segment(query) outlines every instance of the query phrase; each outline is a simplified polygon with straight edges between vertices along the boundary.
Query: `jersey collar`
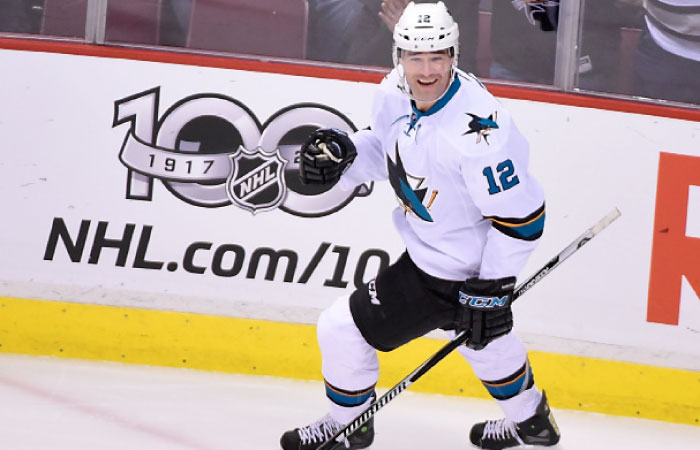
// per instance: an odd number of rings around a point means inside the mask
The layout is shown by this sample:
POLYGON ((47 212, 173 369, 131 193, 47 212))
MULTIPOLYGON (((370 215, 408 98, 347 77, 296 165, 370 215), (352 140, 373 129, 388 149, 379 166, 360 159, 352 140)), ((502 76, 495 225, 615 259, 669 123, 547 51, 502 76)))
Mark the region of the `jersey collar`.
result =
POLYGON ((419 111, 417 108, 414 100, 411 100, 411 106, 414 113, 416 121, 422 117, 427 116, 434 114, 440 110, 446 105, 459 89, 461 85, 461 83, 458 76, 455 77, 448 89, 445 93, 428 111, 424 112, 419 111))

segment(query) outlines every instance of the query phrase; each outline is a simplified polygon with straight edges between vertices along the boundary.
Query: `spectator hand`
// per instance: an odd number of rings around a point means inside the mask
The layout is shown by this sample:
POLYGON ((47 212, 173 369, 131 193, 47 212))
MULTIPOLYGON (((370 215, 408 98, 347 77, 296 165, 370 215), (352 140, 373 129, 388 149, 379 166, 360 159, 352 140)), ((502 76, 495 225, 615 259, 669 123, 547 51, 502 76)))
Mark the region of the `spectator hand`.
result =
POLYGON ((379 16, 390 31, 392 33, 400 17, 410 0, 383 0, 381 5, 382 11, 379 12, 379 16))

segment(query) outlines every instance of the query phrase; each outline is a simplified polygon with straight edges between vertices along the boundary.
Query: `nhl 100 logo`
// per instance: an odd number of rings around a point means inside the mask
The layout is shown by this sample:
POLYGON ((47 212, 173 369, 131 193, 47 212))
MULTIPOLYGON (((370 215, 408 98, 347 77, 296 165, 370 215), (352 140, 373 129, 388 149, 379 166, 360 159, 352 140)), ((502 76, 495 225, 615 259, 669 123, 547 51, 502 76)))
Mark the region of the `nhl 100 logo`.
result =
POLYGON ((214 208, 233 204, 254 214, 278 208, 290 214, 307 217, 318 217, 331 214, 344 207, 356 196, 368 196, 373 185, 362 185, 350 192, 335 187, 302 185, 299 180, 298 153, 301 145, 316 128, 332 127, 351 132, 357 130, 351 121, 339 112, 325 105, 306 103, 292 105, 278 111, 262 124, 248 107, 236 100, 220 94, 206 93, 189 96, 175 103, 159 118, 160 87, 152 89, 115 101, 113 127, 128 123, 129 127, 118 156, 127 169, 127 199, 152 201, 154 179, 159 179, 172 194, 184 201, 196 206, 214 208))

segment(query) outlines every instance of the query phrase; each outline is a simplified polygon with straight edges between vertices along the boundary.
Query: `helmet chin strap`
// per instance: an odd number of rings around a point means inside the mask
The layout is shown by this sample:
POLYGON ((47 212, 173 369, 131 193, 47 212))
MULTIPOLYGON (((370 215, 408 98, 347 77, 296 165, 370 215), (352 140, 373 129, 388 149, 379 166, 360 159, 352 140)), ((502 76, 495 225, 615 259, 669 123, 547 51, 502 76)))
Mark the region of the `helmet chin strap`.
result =
POLYGON ((455 65, 453 64, 450 71, 450 81, 447 85, 445 89, 439 96, 432 100, 420 100, 414 97, 407 82, 405 75, 405 71, 401 63, 399 61, 396 65, 398 76, 399 74, 399 81, 398 86, 399 90, 409 97, 412 100, 416 102, 425 102, 430 103, 439 101, 447 92, 454 78, 455 74, 455 65))

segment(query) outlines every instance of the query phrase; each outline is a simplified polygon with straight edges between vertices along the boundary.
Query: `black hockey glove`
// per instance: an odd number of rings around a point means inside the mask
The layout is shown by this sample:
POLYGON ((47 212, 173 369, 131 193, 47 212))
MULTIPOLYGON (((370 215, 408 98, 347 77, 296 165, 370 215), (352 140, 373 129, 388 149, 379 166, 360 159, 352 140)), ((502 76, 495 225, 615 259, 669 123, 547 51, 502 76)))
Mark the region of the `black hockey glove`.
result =
POLYGON ((310 184, 333 185, 338 182, 342 174, 350 167, 356 156, 356 149, 348 134, 341 130, 330 128, 316 130, 302 146, 300 151, 299 168, 300 179, 303 184, 310 184))
POLYGON ((485 279, 471 278, 466 280, 462 285, 459 292, 459 305, 454 327, 458 333, 466 329, 471 331, 471 336, 466 345, 475 350, 481 350, 489 343, 495 339, 509 333, 513 326, 511 305, 516 280, 515 276, 497 279, 485 279))

